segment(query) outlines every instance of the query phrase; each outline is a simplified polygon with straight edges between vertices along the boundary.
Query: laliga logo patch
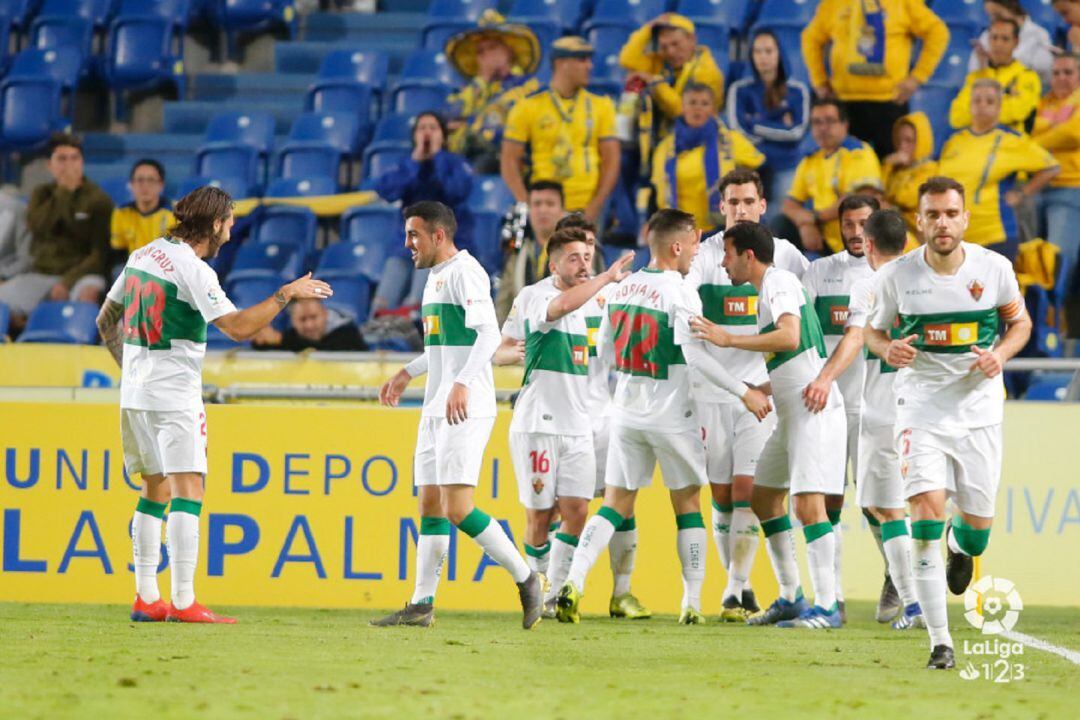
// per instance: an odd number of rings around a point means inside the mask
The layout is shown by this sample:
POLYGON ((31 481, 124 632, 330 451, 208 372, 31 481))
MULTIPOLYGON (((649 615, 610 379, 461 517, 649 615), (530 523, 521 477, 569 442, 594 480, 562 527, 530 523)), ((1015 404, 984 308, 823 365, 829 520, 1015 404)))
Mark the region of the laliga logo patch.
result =
POLYGON ((985 575, 967 589, 964 594, 965 618, 971 625, 986 635, 996 635, 1013 629, 1018 621, 1020 612, 1023 608, 1022 600, 1013 583, 1007 579, 985 575), (982 599, 982 613, 978 611, 980 595, 982 599))
POLYGON ((984 287, 977 279, 970 282, 967 287, 971 295, 975 301, 979 301, 983 294, 984 290, 984 287))
POLYGON ((443 279, 438 279, 435 283, 435 291, 438 292, 443 288, 445 284, 445 280, 443 279))

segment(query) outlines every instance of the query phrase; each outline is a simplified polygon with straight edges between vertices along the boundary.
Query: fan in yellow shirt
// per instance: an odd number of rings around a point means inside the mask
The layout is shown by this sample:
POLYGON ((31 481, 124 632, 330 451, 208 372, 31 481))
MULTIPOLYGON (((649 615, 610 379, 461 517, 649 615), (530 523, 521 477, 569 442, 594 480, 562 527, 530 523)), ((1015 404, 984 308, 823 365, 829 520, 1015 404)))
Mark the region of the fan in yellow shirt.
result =
POLYGON ((1038 75, 1012 56, 1019 44, 1019 25, 1013 20, 999 20, 992 23, 988 31, 989 45, 989 63, 987 67, 968 74, 964 86, 950 105, 949 121, 952 128, 963 128, 972 123, 971 94, 973 84, 979 79, 994 79, 1004 88, 999 122, 1020 132, 1026 131, 1028 122, 1035 112, 1041 93, 1042 86, 1038 75))
POLYGON ((502 176, 518 202, 527 201, 525 163, 528 149, 530 165, 528 181, 553 180, 561 183, 564 189, 566 210, 582 211, 590 221, 596 221, 618 178, 620 155, 620 144, 615 134, 615 110, 611 99, 586 91, 592 67, 593 46, 578 37, 562 37, 552 45, 553 74, 550 84, 516 103, 510 112, 503 135, 500 167, 502 176))
POLYGON ((116 209, 112 212, 110 245, 112 249, 128 254, 165 235, 174 222, 170 203, 163 197, 165 172, 161 164, 151 159, 141 159, 133 165, 129 181, 134 201, 116 209))
POLYGON ((798 228, 803 250, 820 253, 827 245, 830 252, 839 252, 844 249, 838 218, 838 204, 845 195, 860 191, 881 192, 881 169, 878 159, 870 145, 849 135, 849 125, 844 104, 832 98, 815 100, 810 109, 811 133, 819 148, 801 161, 796 169, 795 178, 781 210, 798 228))
POLYGON ((676 208, 694 215, 697 226, 706 232, 723 223, 720 203, 719 183, 722 177, 736 168, 757 169, 766 159, 742 133, 728 128, 715 114, 714 93, 709 86, 690 82, 683 91, 681 117, 677 119, 673 130, 654 150, 651 176, 659 209, 676 208))
POLYGON ((943 147, 939 164, 939 174, 956 180, 964 186, 970 214, 965 240, 997 250, 1011 259, 1015 257, 1019 240, 1015 209, 1026 198, 1035 195, 1060 172, 1060 165, 1049 153, 1028 136, 998 124, 1002 101, 1002 88, 996 80, 986 78, 974 81, 970 95, 971 126, 953 134, 943 147), (1030 179, 1022 188, 1016 187, 1018 173, 1029 173, 1030 179))
POLYGON ((933 129, 927 116, 921 111, 902 116, 894 125, 893 131, 895 151, 884 159, 883 166, 883 181, 885 201, 902 213, 910 234, 918 232, 915 217, 918 209, 918 188, 927 179, 937 174, 937 164, 933 157, 934 143, 933 129))

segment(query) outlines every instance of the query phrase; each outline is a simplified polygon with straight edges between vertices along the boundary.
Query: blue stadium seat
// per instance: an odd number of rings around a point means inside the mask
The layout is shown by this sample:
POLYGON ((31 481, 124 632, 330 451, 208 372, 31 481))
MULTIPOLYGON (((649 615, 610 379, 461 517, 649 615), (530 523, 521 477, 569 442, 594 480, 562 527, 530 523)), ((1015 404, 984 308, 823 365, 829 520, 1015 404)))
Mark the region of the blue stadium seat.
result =
POLYGON ((459 86, 463 84, 461 78, 449 63, 445 54, 440 50, 432 50, 420 49, 412 51, 407 57, 403 65, 399 80, 400 82, 422 80, 428 80, 432 83, 453 86, 459 86))
POLYGON ((615 80, 621 77, 623 73, 618 61, 619 54, 629 37, 631 29, 621 25, 606 25, 593 28, 588 31, 586 37, 593 45, 595 49, 593 69, 591 79, 597 81, 615 80))
POLYGON ((265 197, 297 197, 331 195, 337 193, 337 183, 330 177, 313 177, 311 178, 279 178, 271 182, 266 191, 265 197))
POLYGON ((178 199, 200 187, 208 185, 222 189, 234 199, 246 198, 252 196, 252 188, 245 178, 230 176, 219 177, 221 178, 201 176, 196 175, 189 177, 181 182, 178 189, 178 199))
POLYGON ((279 155, 278 176, 282 178, 298 178, 327 177, 331 179, 340 187, 339 177, 343 155, 339 150, 328 144, 305 143, 301 146, 286 147, 279 155))
POLYGON ((371 86, 349 80, 331 80, 318 80, 307 90, 305 101, 305 109, 310 112, 339 113, 353 114, 366 126, 373 122, 379 106, 373 99, 373 90, 371 86))
POLYGON ((573 24, 579 15, 581 2, 577 0, 514 0, 509 13, 511 21, 529 23, 536 21, 551 21, 560 24, 562 28, 569 31, 573 28, 573 24))
POLYGON ((497 8, 497 0, 433 0, 429 3, 427 17, 433 19, 455 19, 475 22, 485 10, 497 8))
POLYGON ((729 26, 733 31, 740 32, 744 31, 749 22, 751 0, 679 0, 675 11, 689 18, 698 26, 702 23, 711 24, 723 24, 729 26))
POLYGON ((473 233, 471 238, 462 239, 462 247, 469 250, 489 274, 498 274, 503 268, 503 257, 501 233, 503 218, 503 212, 480 211, 473 213, 473 233))
POLYGON ((25 31, 33 17, 39 0, 4 0, 0 5, 1 10, 0 12, 9 28, 17 33, 21 33, 25 31))
POLYGON ((382 116, 376 126, 372 138, 372 146, 380 143, 407 144, 411 143, 413 127, 412 117, 405 115, 392 113, 382 116))
POLYGON ((463 31, 474 27, 476 23, 469 21, 447 20, 435 20, 425 25, 421 33, 421 47, 428 50, 441 51, 451 37, 463 31))
POLYGON ((450 88, 425 83, 421 84, 400 83, 394 88, 389 109, 393 112, 404 115, 413 116, 426 111, 435 111, 441 113, 446 107, 450 88))
POLYGON ((98 343, 98 333, 96 322, 98 308, 96 304, 84 302, 50 302, 42 302, 30 313, 25 330, 18 338, 18 342, 80 344, 90 345, 98 343))
POLYGON ((358 157, 365 139, 361 137, 359 120, 355 115, 343 113, 305 113, 297 118, 294 122, 283 150, 304 146, 311 143, 317 143, 334 147, 340 154, 358 157))
POLYGON ((972 53, 972 42, 976 40, 982 31, 976 25, 957 23, 949 27, 950 36, 949 43, 943 56, 930 79, 931 82, 959 87, 963 86, 968 70, 968 63, 972 53))
POLYGON ((283 29, 290 40, 295 37, 298 23, 293 0, 219 0, 216 10, 218 24, 226 35, 229 57, 238 58, 238 43, 240 35, 267 31, 273 29, 283 29))
POLYGON ((43 0, 38 11, 41 16, 77 16, 90 21, 96 29, 104 29, 107 25, 113 10, 113 0, 43 0))
POLYGON ((332 284, 339 279, 364 276, 374 283, 378 282, 387 254, 387 246, 382 238, 368 237, 359 241, 341 241, 330 245, 323 250, 318 266, 315 271, 315 276, 332 284))
POLYGON ((71 48, 77 49, 85 60, 92 56, 93 25, 89 20, 76 16, 38 16, 33 22, 30 29, 30 47, 41 49, 67 50, 71 48))
POLYGON ((950 103, 959 91, 954 86, 928 82, 916 90, 909 103, 909 107, 912 112, 920 111, 926 114, 930 121, 934 136, 934 153, 936 157, 941 148, 947 138, 952 132, 948 119, 950 103))
POLYGON ((970 24, 979 27, 986 27, 988 23, 988 17, 984 8, 983 0, 933 0, 927 3, 938 17, 942 19, 951 29, 954 24, 970 24))
POLYGON ((130 187, 128 177, 119 176, 102 179, 95 179, 95 181, 106 193, 117 207, 133 202, 133 196, 130 187))
POLYGON ((61 116, 61 87, 55 80, 44 78, 9 78, 0 83, 0 146, 10 149, 29 150, 43 145, 51 133, 68 129, 71 123, 61 116))
POLYGON ((5 304, 0 302, 0 343, 4 343, 9 341, 10 319, 10 308, 5 304))
POLYGON ((241 245, 238 251, 227 281, 230 287, 237 280, 251 278, 270 278, 278 280, 291 280, 298 276, 304 257, 298 246, 285 243, 256 243, 248 242, 241 245))
POLYGON ((1050 372, 1039 371, 1033 374, 1024 397, 1025 400, 1034 401, 1046 401, 1059 402, 1065 399, 1066 392, 1074 373, 1050 372))
POLYGON ((299 248, 306 258, 315 248, 317 230, 317 217, 309 208, 284 205, 272 205, 261 208, 251 233, 250 243, 268 243, 291 244, 299 248))
POLYGON ((472 189, 467 202, 469 209, 475 212, 493 212, 503 214, 514 204, 514 197, 500 175, 479 175, 474 177, 472 189))
POLYGON ((206 345, 208 350, 213 351, 225 351, 251 347, 249 342, 238 343, 227 337, 224 333, 211 323, 207 328, 207 334, 206 345))
POLYGON ((215 114, 210 120, 204 136, 204 145, 211 145, 218 143, 241 143, 253 146, 261 156, 266 157, 272 151, 275 131, 275 121, 273 116, 267 113, 253 112, 227 112, 215 114))
POLYGON ((1021 0, 1021 4, 1034 22, 1050 32, 1052 38, 1054 37, 1055 29, 1067 24, 1060 15, 1053 7, 1052 0, 1021 0))
POLYGON ((121 0, 116 15, 117 17, 126 16, 141 16, 152 15, 166 18, 171 21, 176 31, 181 38, 189 23, 189 18, 193 9, 191 0, 155 0, 151 2, 144 0, 121 0))
POLYGON ((175 55, 173 49, 173 25, 171 21, 161 17, 146 16, 142 17, 119 17, 111 24, 109 32, 109 47, 104 73, 109 87, 118 94, 116 105, 116 119, 123 121, 127 116, 127 104, 118 95, 126 90, 157 88, 161 86, 171 87, 179 100, 184 100, 185 84, 182 58, 175 55))
POLYGON ((666 0, 640 0, 635 3, 630 3, 625 0, 598 0, 591 18, 585 24, 583 29, 587 32, 594 28, 606 26, 621 26, 631 29, 635 29, 663 13, 666 9, 666 0))
POLYGON ((729 74, 730 54, 730 45, 732 37, 736 32, 735 28, 724 23, 703 21, 696 24, 696 31, 698 43, 707 47, 711 50, 713 56, 726 80, 729 74))
POLYGON ((354 242, 362 241, 369 242, 373 238, 381 242, 397 243, 404 240, 404 224, 400 209, 393 205, 381 203, 352 207, 343 214, 340 221, 339 234, 343 241, 354 242))
POLYGON ((58 51, 54 49, 45 50, 30 48, 17 53, 12 59, 7 77, 48 77, 58 82, 64 91, 73 91, 78 84, 84 59, 74 50, 58 51))
MULTIPOLYGON (((275 276, 262 277, 258 276, 241 277, 234 279, 230 274, 227 293, 230 299, 238 309, 246 309, 262 302, 276 293, 280 287, 282 278, 275 276)), ((276 330, 283 332, 288 327, 288 313, 282 312, 275 317, 271 324, 276 330)), ((237 346, 241 345, 230 340, 222 335, 224 341, 223 346, 237 346)), ((208 347, 210 344, 210 332, 208 327, 208 347)), ((285 280, 290 281, 296 278, 286 276, 285 280)))
MULTIPOLYGON (((338 277, 332 280, 333 295, 323 301, 325 306, 340 313, 358 324, 363 324, 370 314, 370 303, 373 289, 371 280, 364 275, 338 277)), ((326 279, 319 275, 320 279, 326 279)))
POLYGON ((243 179, 247 183, 248 194, 259 184, 259 153, 253 146, 242 143, 227 143, 221 142, 200 147, 196 154, 195 175, 220 178, 230 177, 243 179))
POLYGON ((323 57, 318 76, 323 79, 349 80, 371 86, 377 95, 381 93, 389 72, 389 57, 382 51, 354 49, 356 50, 334 50, 323 57))
MULTIPOLYGON (((817 0, 762 0, 756 20, 757 24, 776 26, 798 27, 800 30, 808 24, 812 18, 817 6, 817 0)), ((974 0, 981 4, 981 0, 974 0)))
POLYGON ((410 155, 411 151, 410 146, 406 145, 400 146, 391 146, 387 145, 366 150, 364 154, 362 175, 363 179, 376 178, 388 171, 394 169, 402 160, 410 155))

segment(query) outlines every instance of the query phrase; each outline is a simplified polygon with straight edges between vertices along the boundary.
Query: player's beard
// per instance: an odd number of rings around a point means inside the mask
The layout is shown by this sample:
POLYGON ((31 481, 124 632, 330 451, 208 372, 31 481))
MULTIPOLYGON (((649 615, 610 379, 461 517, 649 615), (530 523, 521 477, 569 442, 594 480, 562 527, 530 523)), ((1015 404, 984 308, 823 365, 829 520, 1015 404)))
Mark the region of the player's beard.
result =
POLYGON ((858 247, 857 251, 852 249, 852 241, 847 238, 843 238, 845 248, 850 255, 857 258, 862 258, 865 254, 865 240, 862 238, 858 238, 858 247))
POLYGON ((951 244, 947 246, 943 246, 937 242, 938 235, 931 237, 928 244, 933 252, 943 256, 948 256, 958 248, 960 248, 961 240, 951 235, 946 236, 951 244))

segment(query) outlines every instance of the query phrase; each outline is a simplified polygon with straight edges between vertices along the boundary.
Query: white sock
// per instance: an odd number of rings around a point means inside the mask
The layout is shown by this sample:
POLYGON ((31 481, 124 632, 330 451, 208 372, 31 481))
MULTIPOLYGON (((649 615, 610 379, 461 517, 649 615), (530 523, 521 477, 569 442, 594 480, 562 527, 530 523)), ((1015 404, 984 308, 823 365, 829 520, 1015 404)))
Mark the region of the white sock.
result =
MULTIPOLYGON (((690 608, 701 611, 701 593, 705 575, 705 552, 707 544, 707 534, 701 521, 701 527, 688 527, 680 528, 677 533, 677 545, 682 571, 684 591, 682 602, 682 608, 690 608)), ((700 523, 700 513, 694 513, 700 523)))
POLYGON ((727 510, 720 510, 715 501, 711 505, 712 535, 719 554, 721 565, 727 572, 730 568, 731 554, 731 541, 730 536, 733 513, 729 505, 727 510))
POLYGON ((583 593, 586 577, 601 553, 611 540, 617 526, 622 524, 623 520, 615 511, 603 505, 598 513, 589 519, 583 531, 577 548, 574 554, 567 580, 583 593))
POLYGON ((886 567, 886 574, 889 574, 889 567, 888 558, 885 551, 882 536, 882 528, 880 524, 868 523, 869 527, 886 567))
POLYGON ((481 511, 475 508, 459 526, 476 541, 493 560, 510 573, 516 583, 521 583, 528 579, 532 571, 500 524, 492 519, 481 511), (469 530, 482 525, 483 529, 473 536, 466 528, 469 521, 469 530), (482 522, 487 519, 486 525, 482 522))
POLYGON ((410 602, 414 604, 425 603, 433 603, 441 576, 441 571, 449 549, 450 537, 449 538, 450 522, 444 518, 431 518, 423 517, 421 521, 421 528, 417 543, 416 570, 416 582, 413 595, 410 602))
POLYGON ((548 597, 553 597, 557 595, 568 575, 578 542, 578 537, 559 532, 552 544, 549 567, 550 571, 549 577, 550 587, 548 597))
POLYGON ((829 528, 825 532, 817 537, 807 536, 807 553, 808 567, 813 588, 815 605, 828 611, 832 610, 837 600, 835 568, 835 535, 830 524, 826 522, 804 527, 804 532, 822 526, 829 528))
POLYGON ((789 517, 785 515, 762 523, 763 529, 766 533, 766 540, 767 550, 779 587, 779 596, 785 600, 793 602, 796 598, 800 586, 799 569, 796 561, 793 536, 789 517), (775 528, 768 527, 773 524, 775 528))
POLYGON ((199 542, 199 515, 201 511, 201 502, 175 498, 172 502, 166 525, 166 536, 171 568, 171 599, 173 606, 180 611, 188 607, 195 601, 194 586, 194 578, 197 562, 199 542))
POLYGON ((842 532, 841 522, 832 523, 832 529, 834 549, 834 561, 835 595, 837 601, 844 601, 844 596, 842 582, 843 530, 842 532))
POLYGON ((538 547, 527 544, 525 545, 526 553, 525 559, 531 570, 546 575, 548 572, 549 556, 552 546, 551 542, 547 542, 543 546, 538 547))
POLYGON ((631 576, 634 568, 638 536, 638 532, 635 525, 631 530, 616 530, 609 542, 609 557, 613 578, 613 598, 631 592, 631 576))
POLYGON ((887 559, 887 566, 891 578, 904 607, 916 602, 914 583, 912 572, 912 545, 910 536, 906 533, 891 538, 883 544, 887 559))
POLYGON ((549 543, 553 543, 556 535, 559 530, 561 526, 561 520, 557 520, 549 525, 549 528, 547 540, 549 543))
POLYGON ((732 551, 727 583, 722 598, 734 597, 741 600, 742 591, 747 586, 759 542, 759 524, 756 516, 749 507, 738 507, 733 510, 731 529, 732 551))
POLYGON ((949 631, 946 598, 946 579, 944 563, 941 556, 940 539, 933 540, 912 540, 914 590, 928 628, 931 648, 943 644, 952 647, 952 639, 949 631))
POLYGON ((161 556, 161 530, 163 522, 161 517, 144 513, 137 510, 134 514, 132 524, 133 559, 137 593, 144 602, 151 604, 159 600, 160 596, 157 577, 157 571, 161 556))

